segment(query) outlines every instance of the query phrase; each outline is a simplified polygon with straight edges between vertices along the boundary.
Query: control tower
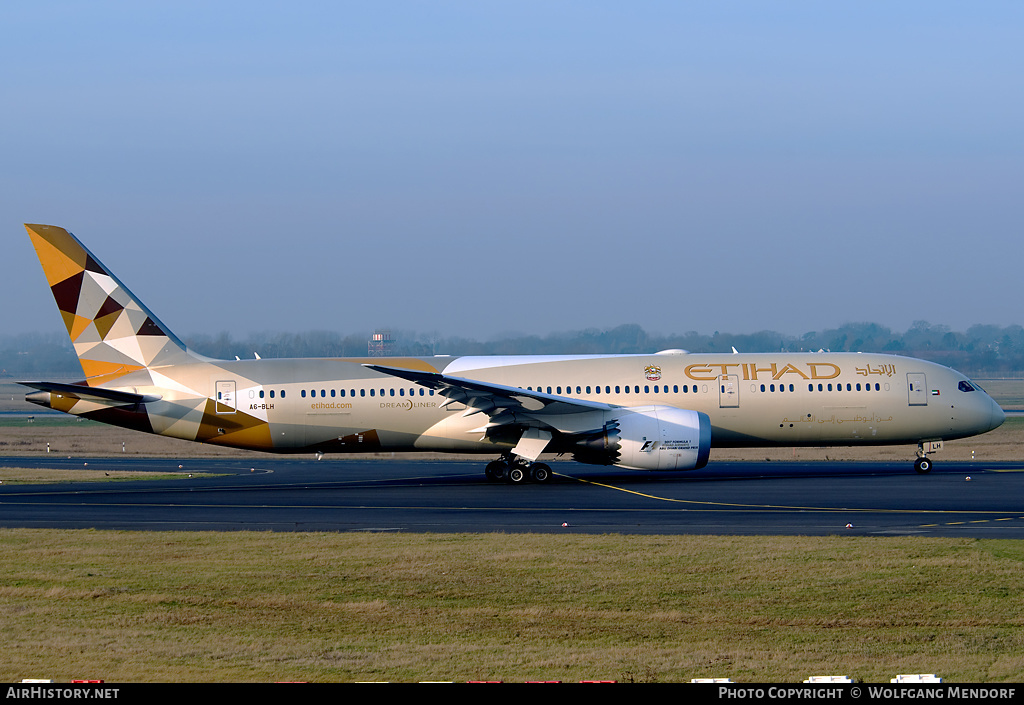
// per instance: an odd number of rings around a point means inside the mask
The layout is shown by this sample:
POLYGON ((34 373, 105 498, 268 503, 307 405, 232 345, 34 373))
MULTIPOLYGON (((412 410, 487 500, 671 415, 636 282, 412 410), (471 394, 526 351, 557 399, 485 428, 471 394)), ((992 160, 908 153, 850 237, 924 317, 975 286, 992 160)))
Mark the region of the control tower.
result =
POLYGON ((382 331, 379 330, 374 332, 371 338, 368 342, 368 357, 388 357, 393 355, 394 342, 391 336, 391 332, 386 330, 382 331))

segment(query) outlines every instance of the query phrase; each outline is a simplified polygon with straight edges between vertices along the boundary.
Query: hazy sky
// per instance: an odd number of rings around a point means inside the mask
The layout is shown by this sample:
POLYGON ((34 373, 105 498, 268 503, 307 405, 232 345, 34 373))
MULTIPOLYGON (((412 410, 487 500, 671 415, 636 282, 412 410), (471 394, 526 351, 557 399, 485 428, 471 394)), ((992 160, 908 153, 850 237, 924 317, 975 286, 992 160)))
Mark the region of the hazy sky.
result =
POLYGON ((794 335, 853 321, 875 321, 902 331, 920 319, 962 330, 974 323, 1024 323, 1020 286, 1024 231, 1024 2, 897 2, 253 2, 3 2, 0 6, 0 324, 2 332, 61 331, 60 319, 21 222, 43 222, 69 228, 177 334, 325 329, 350 332, 382 327, 482 338, 510 331, 539 334, 636 322, 653 333, 775 330, 794 335))

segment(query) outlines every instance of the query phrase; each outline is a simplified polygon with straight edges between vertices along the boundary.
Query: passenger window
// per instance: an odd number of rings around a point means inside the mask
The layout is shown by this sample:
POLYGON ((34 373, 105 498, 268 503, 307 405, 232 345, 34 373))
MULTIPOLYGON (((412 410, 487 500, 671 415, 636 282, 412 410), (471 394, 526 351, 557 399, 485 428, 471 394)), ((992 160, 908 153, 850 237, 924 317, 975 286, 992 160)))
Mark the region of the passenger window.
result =
POLYGON ((648 385, 645 385, 644 388, 644 393, 646 394, 650 393, 650 390, 648 385))
POLYGON ((300 396, 303 398, 307 397, 306 396, 306 391, 304 388, 302 391, 301 389, 300 396))
POLYGON ((272 400, 275 396, 275 392, 274 390, 270 390, 269 395, 272 400))

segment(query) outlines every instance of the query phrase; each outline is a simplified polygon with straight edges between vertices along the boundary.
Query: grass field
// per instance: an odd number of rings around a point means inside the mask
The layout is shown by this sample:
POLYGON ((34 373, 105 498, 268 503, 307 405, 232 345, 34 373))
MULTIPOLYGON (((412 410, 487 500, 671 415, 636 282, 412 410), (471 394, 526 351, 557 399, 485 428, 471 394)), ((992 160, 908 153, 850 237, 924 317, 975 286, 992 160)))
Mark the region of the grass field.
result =
MULTIPOLYGON (((186 479, 192 476, 189 472, 165 473, 157 473, 145 471, 89 470, 83 468, 69 469, 31 468, 10 467, 0 464, 0 483, 9 485, 30 484, 49 484, 75 482, 103 482, 112 481, 186 479)), ((211 473, 204 473, 203 477, 213 477, 211 473)))
POLYGON ((1009 410, 1019 410, 1024 409, 1024 379, 1008 378, 1000 378, 996 379, 978 379, 977 382, 999 403, 1002 408, 1009 410))
POLYGON ((935 672, 949 681, 1020 681, 1024 676, 1024 621, 1019 594, 1024 580, 1024 542, 907 538, 705 537, 208 533, 150 533, 0 529, 0 631, 4 646, 0 678, 8 682, 25 677, 94 678, 117 681, 581 680, 674 681, 713 676, 748 682, 796 682, 810 675, 843 674, 871 682, 884 682, 898 673, 935 672))

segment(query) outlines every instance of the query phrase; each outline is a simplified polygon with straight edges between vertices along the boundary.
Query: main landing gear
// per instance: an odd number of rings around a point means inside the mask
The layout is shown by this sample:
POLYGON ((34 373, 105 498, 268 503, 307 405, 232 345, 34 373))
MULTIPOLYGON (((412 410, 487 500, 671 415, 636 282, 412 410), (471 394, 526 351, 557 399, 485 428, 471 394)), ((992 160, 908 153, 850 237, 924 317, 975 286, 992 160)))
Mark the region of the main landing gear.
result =
POLYGON ((489 480, 497 482, 502 481, 512 484, 522 484, 529 481, 543 484, 551 481, 553 474, 550 467, 544 463, 524 461, 516 456, 506 454, 499 459, 486 464, 485 474, 489 480))

